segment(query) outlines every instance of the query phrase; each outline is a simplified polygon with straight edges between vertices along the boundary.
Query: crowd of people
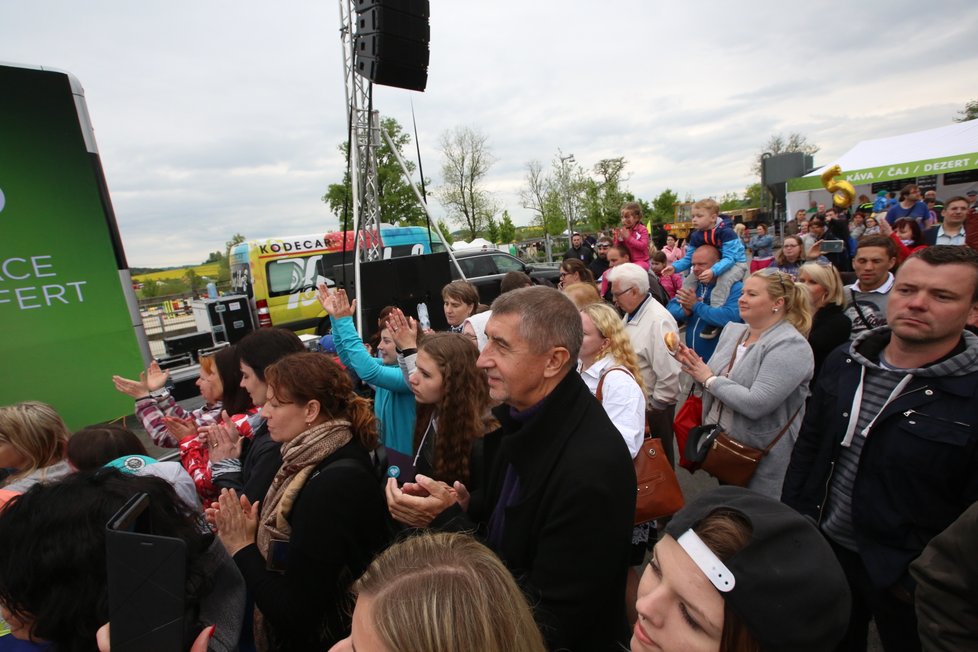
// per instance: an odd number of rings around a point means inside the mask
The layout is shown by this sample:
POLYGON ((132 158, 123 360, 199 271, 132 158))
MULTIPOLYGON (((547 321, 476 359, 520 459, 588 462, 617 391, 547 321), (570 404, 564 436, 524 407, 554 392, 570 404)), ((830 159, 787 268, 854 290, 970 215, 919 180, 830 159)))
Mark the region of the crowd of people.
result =
POLYGON ((396 305, 382 311, 375 341, 366 344, 353 324, 356 302, 323 285, 318 298, 333 327, 321 351, 309 352, 291 331, 261 328, 237 343, 201 352, 200 407, 185 409, 168 393, 168 374, 155 363, 139 375, 113 376, 150 439, 180 461, 156 461, 136 434, 117 424, 100 424, 71 433, 53 407, 34 401, 0 408, 0 465, 7 473, 0 500, 0 612, 11 634, 0 637, 0 649, 96 650, 145 624, 137 612, 113 610, 120 598, 111 544, 118 516, 145 494, 149 506, 131 532, 177 543, 183 649, 204 650, 710 650, 865 650, 872 619, 886 650, 959 649, 974 645, 978 579, 973 559, 978 491, 978 289, 978 253, 967 244, 978 231, 978 217, 965 197, 946 200, 931 226, 910 190, 884 212, 817 210, 779 243, 764 225, 738 234, 711 199, 694 203, 692 237, 652 246, 638 203, 621 207, 621 228, 592 242, 575 233, 554 289, 513 272, 490 307, 466 281, 453 281, 441 292, 449 332, 426 332, 396 305), (648 438, 662 440, 669 467, 700 468, 720 481, 670 516, 636 523, 636 460, 648 438), (674 420, 685 398, 699 423, 677 440, 674 420), (735 473, 725 449, 753 461, 735 473))

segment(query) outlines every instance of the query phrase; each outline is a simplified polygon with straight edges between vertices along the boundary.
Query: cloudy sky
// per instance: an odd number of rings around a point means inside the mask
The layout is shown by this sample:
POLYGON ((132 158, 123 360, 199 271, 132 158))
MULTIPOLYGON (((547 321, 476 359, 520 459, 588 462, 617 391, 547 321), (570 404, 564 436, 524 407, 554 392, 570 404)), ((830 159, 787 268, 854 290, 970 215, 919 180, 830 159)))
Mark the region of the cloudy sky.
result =
MULTIPOLYGON (((742 191, 751 181, 750 162, 772 133, 800 132, 822 148, 815 163, 825 164, 861 140, 944 126, 978 93, 978 4, 972 0, 867 0, 851 3, 695 0, 682 3, 651 0, 432 0, 430 70, 425 94, 375 86, 375 107, 409 126, 413 101, 426 175, 438 182, 440 133, 464 124, 486 133, 496 160, 486 184, 520 224, 530 218, 517 199, 528 160, 550 162, 560 149, 588 169, 601 158, 625 156, 629 191, 649 200, 666 188, 700 197, 742 191)), ((199 262, 237 231, 253 238, 329 230, 338 223, 319 199, 329 184, 341 180, 344 164, 336 146, 347 139, 338 6, 336 0, 138 0, 8 0, 0 3, 0 61, 56 67, 73 73, 83 85, 122 236, 131 266, 160 266, 199 262)))

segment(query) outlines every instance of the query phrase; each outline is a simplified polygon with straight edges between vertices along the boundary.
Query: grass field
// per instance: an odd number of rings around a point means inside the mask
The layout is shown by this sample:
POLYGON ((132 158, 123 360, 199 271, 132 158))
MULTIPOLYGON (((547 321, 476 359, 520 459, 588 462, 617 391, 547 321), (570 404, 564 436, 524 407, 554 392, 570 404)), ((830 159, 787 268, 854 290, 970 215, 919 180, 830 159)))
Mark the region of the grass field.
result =
POLYGON ((161 281, 169 279, 179 279, 183 278, 189 269, 193 269, 198 276, 206 276, 215 279, 217 278, 219 269, 219 262, 210 263, 187 267, 167 270, 134 276, 133 280, 140 283, 150 281, 161 281))

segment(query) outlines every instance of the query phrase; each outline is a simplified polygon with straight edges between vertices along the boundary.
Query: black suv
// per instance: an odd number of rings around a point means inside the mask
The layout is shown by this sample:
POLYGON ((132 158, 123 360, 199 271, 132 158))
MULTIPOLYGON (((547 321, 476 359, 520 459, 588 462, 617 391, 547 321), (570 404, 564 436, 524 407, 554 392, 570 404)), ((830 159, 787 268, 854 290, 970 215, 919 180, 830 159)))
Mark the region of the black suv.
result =
MULTIPOLYGON (((481 302, 488 306, 500 293, 500 283, 505 274, 512 271, 523 272, 530 276, 536 284, 556 286, 559 280, 559 266, 549 266, 545 265, 535 266, 528 265, 512 255, 496 250, 461 250, 453 253, 465 275, 466 279, 478 289, 481 302)), ((450 263, 452 279, 460 279, 458 269, 450 263)))

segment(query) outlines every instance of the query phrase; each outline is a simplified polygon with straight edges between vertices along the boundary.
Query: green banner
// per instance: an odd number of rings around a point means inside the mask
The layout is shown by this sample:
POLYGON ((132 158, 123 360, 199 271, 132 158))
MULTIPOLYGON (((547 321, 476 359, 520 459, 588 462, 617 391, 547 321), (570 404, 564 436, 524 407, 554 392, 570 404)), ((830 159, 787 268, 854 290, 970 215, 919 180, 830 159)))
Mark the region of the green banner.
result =
MULTIPOLYGON (((978 153, 968 153, 955 156, 910 162, 857 170, 843 170, 841 177, 854 185, 868 185, 879 182, 903 179, 920 176, 978 169, 978 153)), ((820 177, 816 175, 789 179, 787 187, 788 192, 818 189, 823 187, 820 177)))
POLYGON ((27 400, 40 400, 54 405, 71 429, 132 413, 132 400, 115 391, 110 377, 115 373, 133 376, 144 365, 124 294, 112 239, 114 224, 108 197, 103 197, 101 171, 96 154, 88 151, 82 129, 88 129, 82 98, 73 94, 68 74, 0 65, 0 336, 0 404, 6 405, 27 400))

